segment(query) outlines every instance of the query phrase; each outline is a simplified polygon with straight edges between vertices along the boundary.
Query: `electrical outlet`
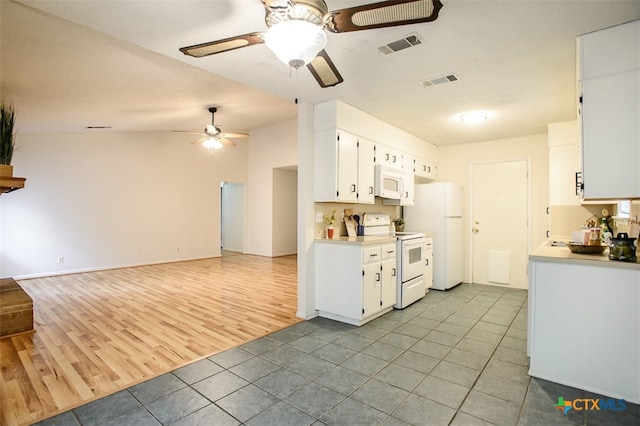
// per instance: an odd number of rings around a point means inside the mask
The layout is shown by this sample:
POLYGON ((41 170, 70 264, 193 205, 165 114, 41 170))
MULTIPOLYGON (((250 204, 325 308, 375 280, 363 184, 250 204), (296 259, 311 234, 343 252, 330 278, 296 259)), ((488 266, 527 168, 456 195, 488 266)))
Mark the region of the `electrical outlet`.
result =
POLYGON ((57 256, 57 263, 59 264, 63 264, 64 262, 64 258, 63 256, 59 256, 58 258, 57 256))
POLYGON ((316 222, 318 223, 323 222, 324 218, 324 216, 322 212, 316 212, 316 222))

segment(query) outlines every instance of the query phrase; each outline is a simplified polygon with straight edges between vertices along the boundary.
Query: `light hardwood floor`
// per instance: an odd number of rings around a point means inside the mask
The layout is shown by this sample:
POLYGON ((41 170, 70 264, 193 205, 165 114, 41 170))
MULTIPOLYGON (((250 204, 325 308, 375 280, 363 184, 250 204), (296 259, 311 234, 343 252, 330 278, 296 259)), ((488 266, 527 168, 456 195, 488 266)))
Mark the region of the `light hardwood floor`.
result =
POLYGON ((96 399, 221 351, 265 335, 300 321, 295 315, 297 307, 297 265, 295 256, 272 258, 247 255, 236 255, 217 258, 77 274, 20 281, 26 292, 33 298, 35 333, 0 340, 0 421, 2 425, 28 424, 96 399))

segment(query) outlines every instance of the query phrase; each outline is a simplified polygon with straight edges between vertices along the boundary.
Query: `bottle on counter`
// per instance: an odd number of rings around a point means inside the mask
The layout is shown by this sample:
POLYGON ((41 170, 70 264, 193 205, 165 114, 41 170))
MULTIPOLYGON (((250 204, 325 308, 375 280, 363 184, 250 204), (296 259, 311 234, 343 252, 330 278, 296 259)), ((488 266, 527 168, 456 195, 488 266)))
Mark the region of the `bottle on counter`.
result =
POLYGON ((601 227, 601 244, 609 246, 611 242, 612 234, 612 232, 608 224, 607 217, 602 217, 601 222, 600 229, 601 227))

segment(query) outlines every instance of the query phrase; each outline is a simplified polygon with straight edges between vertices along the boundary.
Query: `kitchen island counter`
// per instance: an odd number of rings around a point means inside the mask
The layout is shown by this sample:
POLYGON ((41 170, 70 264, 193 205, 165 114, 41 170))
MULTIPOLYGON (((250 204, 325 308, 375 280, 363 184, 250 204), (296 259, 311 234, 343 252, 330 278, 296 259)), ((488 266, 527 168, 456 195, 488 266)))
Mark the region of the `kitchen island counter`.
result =
POLYGON ((608 257, 608 249, 602 254, 598 255, 588 254, 579 254, 573 253, 566 247, 551 246, 550 242, 546 242, 531 252, 529 257, 530 261, 536 261, 571 264, 596 266, 613 268, 634 269, 640 271, 640 263, 611 260, 608 257))
POLYGON ((607 255, 585 255, 571 253, 567 247, 546 247, 537 248, 529 257, 528 329, 527 350, 530 357, 530 375, 539 378, 638 404, 640 400, 640 264, 610 260, 607 255))

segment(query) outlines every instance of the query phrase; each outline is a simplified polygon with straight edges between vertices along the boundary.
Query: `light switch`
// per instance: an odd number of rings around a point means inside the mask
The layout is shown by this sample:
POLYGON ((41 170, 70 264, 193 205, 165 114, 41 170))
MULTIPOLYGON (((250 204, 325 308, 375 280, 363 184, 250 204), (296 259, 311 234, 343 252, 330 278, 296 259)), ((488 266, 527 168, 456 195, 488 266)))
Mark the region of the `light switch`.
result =
POLYGON ((323 222, 324 218, 323 216, 324 216, 322 212, 316 212, 316 222, 318 223, 323 222))

